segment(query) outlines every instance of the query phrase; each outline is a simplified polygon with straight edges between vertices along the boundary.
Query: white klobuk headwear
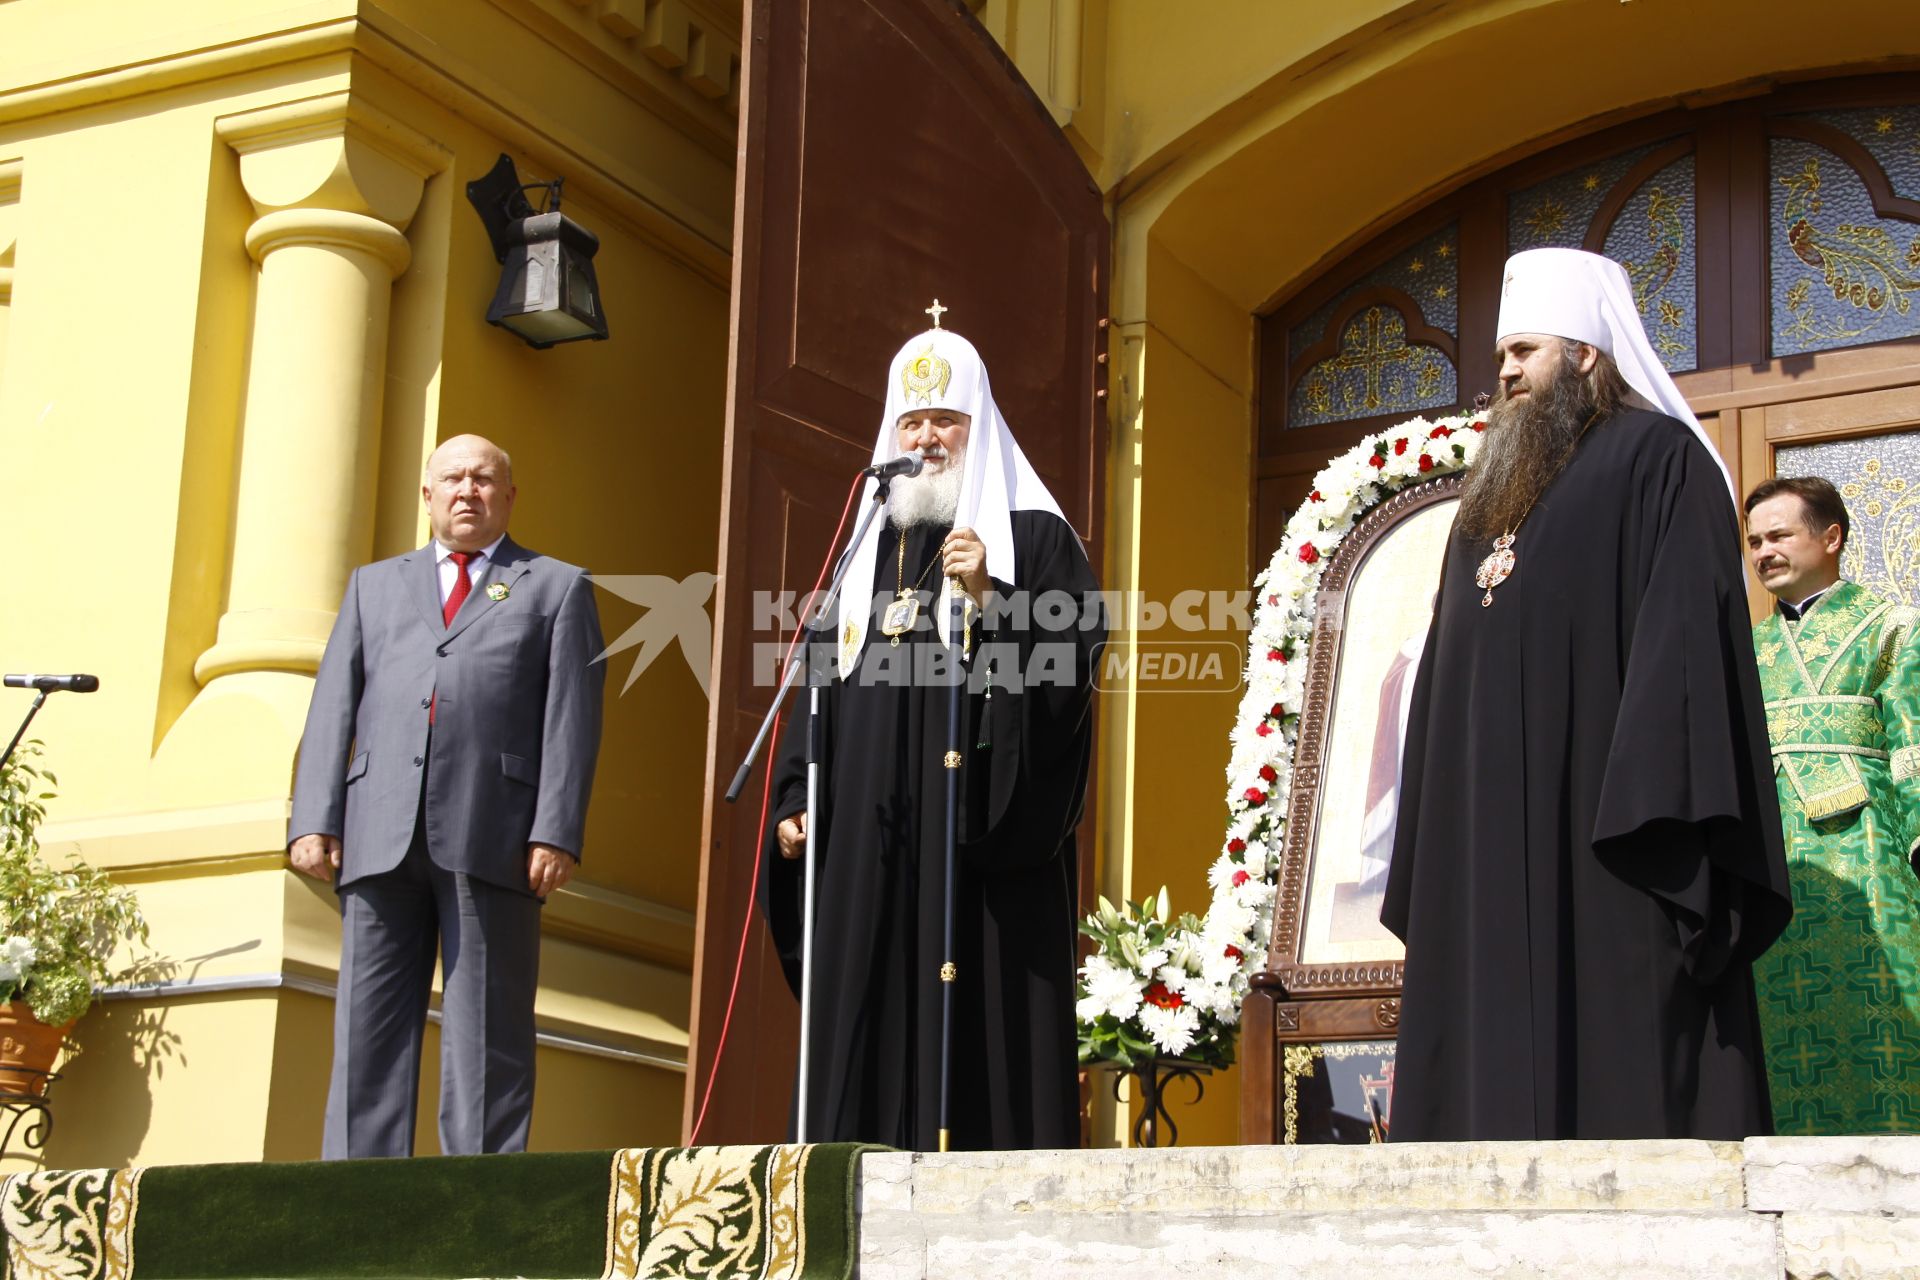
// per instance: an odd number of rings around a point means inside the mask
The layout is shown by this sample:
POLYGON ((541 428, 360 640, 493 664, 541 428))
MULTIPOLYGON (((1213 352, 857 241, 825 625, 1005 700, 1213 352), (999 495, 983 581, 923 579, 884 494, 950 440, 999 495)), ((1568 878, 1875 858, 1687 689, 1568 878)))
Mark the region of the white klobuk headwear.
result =
MULTIPOLYGON (((890 362, 885 408, 872 453, 877 464, 899 455, 897 420, 912 409, 942 408, 967 414, 971 419, 954 528, 973 528, 985 548, 987 575, 1003 583, 1017 585, 1011 511, 1042 510, 1063 518, 1060 508, 1019 447, 993 399, 986 369, 973 345, 953 331, 934 328, 909 340, 890 362)), ((854 552, 839 602, 838 637, 841 675, 851 672, 870 623, 875 565, 881 541, 895 537, 883 521, 876 521, 854 552)), ((952 582, 946 579, 933 617, 943 641, 949 641, 952 582)), ((871 502, 877 481, 867 480, 862 502, 871 502)))
POLYGON ((1628 385, 1657 409, 1687 424, 1709 451, 1733 491, 1730 473, 1653 349, 1642 324, 1627 273, 1620 264, 1599 255, 1567 248, 1538 248, 1514 254, 1506 263, 1496 335, 1499 340, 1521 333, 1550 335, 1594 346, 1612 357, 1628 385))

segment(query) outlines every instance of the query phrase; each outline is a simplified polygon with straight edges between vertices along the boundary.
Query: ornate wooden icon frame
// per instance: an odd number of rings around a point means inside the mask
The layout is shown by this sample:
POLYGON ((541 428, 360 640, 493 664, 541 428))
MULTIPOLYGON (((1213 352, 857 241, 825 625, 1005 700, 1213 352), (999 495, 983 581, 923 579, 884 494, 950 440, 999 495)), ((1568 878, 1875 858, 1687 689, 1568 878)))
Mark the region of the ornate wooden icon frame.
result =
POLYGON ((1423 509, 1458 497, 1463 477, 1451 475, 1406 488, 1372 509, 1342 541, 1321 579, 1315 623, 1309 647, 1304 703, 1295 746, 1291 788, 1266 965, 1254 978, 1242 1009, 1241 1056, 1248 1078, 1242 1092, 1242 1141, 1262 1143, 1282 1142, 1284 1121, 1277 1100, 1283 1044, 1392 1039, 1398 1030, 1403 961, 1323 963, 1299 960, 1329 732, 1331 704, 1339 673, 1348 588, 1373 549, 1393 528, 1423 509), (1341 597, 1338 609, 1326 607, 1331 593, 1341 597))

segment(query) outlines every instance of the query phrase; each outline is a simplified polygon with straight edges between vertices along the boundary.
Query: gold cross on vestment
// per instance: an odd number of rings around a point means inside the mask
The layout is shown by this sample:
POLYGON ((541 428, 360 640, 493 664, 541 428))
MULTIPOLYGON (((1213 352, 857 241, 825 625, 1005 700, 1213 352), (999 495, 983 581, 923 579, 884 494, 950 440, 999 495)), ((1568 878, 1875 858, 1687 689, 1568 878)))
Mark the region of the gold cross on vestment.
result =
POLYGON ((1872 998, 1881 1003, 1890 1003, 1897 997, 1899 989, 1898 977, 1890 968, 1885 953, 1876 958, 1875 966, 1872 970, 1859 974, 1854 985, 1858 987, 1872 986, 1872 998))
POLYGON ((924 313, 932 316, 933 328, 940 329, 940 317, 951 308, 942 307, 937 297, 933 301, 933 305, 928 308, 924 309, 924 313))

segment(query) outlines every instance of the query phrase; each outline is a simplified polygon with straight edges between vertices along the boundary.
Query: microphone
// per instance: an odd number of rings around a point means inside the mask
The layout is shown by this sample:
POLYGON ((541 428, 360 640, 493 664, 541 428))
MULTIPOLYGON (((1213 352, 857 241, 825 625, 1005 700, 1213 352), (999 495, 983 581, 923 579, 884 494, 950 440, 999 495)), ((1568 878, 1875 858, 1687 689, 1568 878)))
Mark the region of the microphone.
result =
POLYGON ((69 691, 80 693, 90 693, 99 689, 99 680, 97 676, 87 674, 57 675, 11 674, 4 676, 4 687, 34 689, 42 692, 69 691))
POLYGON ((878 479, 888 479, 898 477, 913 477, 919 475, 925 464, 925 455, 918 449, 914 449, 883 463, 874 464, 864 469, 863 474, 878 479))

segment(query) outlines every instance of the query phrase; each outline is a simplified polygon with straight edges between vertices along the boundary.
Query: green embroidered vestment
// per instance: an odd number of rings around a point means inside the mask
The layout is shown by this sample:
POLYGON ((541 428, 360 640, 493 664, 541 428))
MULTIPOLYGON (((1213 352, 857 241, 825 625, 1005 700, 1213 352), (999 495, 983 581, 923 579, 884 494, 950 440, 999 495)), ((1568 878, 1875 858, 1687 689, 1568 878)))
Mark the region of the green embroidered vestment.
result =
POLYGON ((1920 880, 1909 861, 1920 842, 1920 630, 1914 614, 1843 580, 1819 599, 1797 623, 1774 613, 1756 627, 1754 636, 1767 712, 1794 904, 1793 921, 1755 967, 1776 1128, 1782 1135, 1920 1131, 1920 880))

